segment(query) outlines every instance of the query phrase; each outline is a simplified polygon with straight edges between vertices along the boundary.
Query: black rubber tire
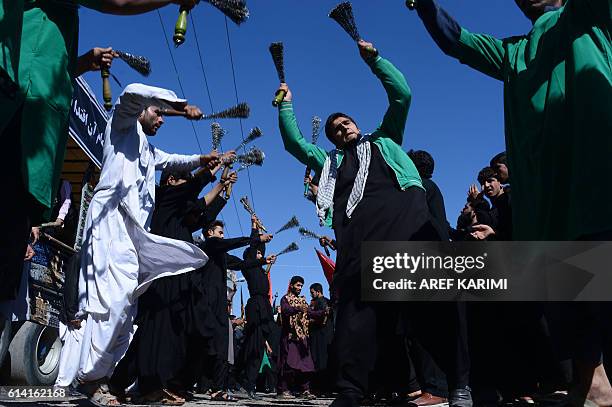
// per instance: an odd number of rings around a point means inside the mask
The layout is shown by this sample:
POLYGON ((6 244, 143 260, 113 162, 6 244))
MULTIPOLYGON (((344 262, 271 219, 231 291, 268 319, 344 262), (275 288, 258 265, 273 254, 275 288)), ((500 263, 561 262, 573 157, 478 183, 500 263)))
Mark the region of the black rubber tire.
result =
POLYGON ((0 367, 3 366, 4 359, 7 354, 10 342, 11 328, 12 323, 10 319, 5 319, 0 313, 0 367))
POLYGON ((27 321, 21 327, 11 342, 9 347, 9 351, 11 356, 11 382, 34 386, 51 386, 54 384, 58 374, 61 349, 62 345, 60 338, 58 329, 27 321))

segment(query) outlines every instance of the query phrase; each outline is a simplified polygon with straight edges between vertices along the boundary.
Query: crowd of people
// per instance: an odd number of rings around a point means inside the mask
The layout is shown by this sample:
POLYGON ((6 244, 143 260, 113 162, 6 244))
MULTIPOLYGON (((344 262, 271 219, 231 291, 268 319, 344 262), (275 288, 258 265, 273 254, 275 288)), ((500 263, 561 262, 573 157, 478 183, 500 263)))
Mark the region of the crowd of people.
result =
MULTIPOLYGON (((361 246, 364 241, 569 240, 609 240, 612 235, 612 206, 605 205, 612 191, 591 180, 609 172, 612 128, 612 81, 610 32, 612 17, 611 0, 569 0, 515 1, 534 26, 528 34, 501 40, 466 30, 434 0, 417 0, 416 11, 442 52, 504 83, 506 151, 497 155, 477 174, 455 226, 448 223, 442 192, 433 180, 434 160, 426 150, 404 150, 404 130, 413 94, 404 75, 368 41, 358 41, 359 54, 385 89, 389 103, 379 128, 364 134, 350 115, 341 111, 328 115, 323 131, 335 149, 328 151, 303 139, 293 109, 293 94, 285 82, 278 89, 284 96, 278 108, 279 128, 286 151, 316 173, 306 179, 320 224, 333 230, 334 238, 324 237, 319 243, 336 249, 336 264, 328 300, 318 282, 310 286, 311 302, 303 296, 304 278, 294 275, 277 307, 270 295, 269 274, 277 256, 266 254, 265 246, 274 236, 263 232, 258 217, 252 215, 250 236, 227 238, 219 215, 238 173, 217 173, 235 158, 235 152, 183 155, 166 153, 148 142, 163 126, 165 113, 176 110, 189 120, 201 119, 203 112, 169 90, 141 84, 128 85, 116 101, 105 132, 102 169, 87 214, 81 248, 66 264, 63 347, 57 386, 73 386, 97 406, 116 406, 127 402, 181 405, 201 392, 220 402, 235 402, 234 392, 241 387, 249 399, 260 399, 259 391, 273 391, 279 399, 333 395, 333 407, 354 406, 369 402, 417 406, 448 405, 455 407, 504 403, 572 405, 612 405, 612 390, 605 367, 611 354, 612 303, 562 303, 366 302, 361 299, 361 246), (227 286, 228 270, 241 271, 250 292, 243 316, 233 316, 227 286), (228 253, 244 247, 242 258, 228 253), (202 240, 192 238, 201 229, 202 240), (155 171, 162 172, 157 186, 155 171)), ((193 8, 194 0, 121 0, 0 3, 2 59, 0 63, 0 128, 9 153, 2 164, 6 174, 20 172, 6 182, 14 197, 2 201, 4 233, 0 236, 0 310, 3 326, 10 323, 10 302, 17 294, 24 259, 34 255, 39 223, 50 218, 61 228, 67 215, 67 186, 58 181, 67 135, 66 126, 73 75, 110 66, 114 54, 111 48, 96 48, 77 59, 75 51, 79 4, 112 14, 139 14, 173 3, 193 8)))

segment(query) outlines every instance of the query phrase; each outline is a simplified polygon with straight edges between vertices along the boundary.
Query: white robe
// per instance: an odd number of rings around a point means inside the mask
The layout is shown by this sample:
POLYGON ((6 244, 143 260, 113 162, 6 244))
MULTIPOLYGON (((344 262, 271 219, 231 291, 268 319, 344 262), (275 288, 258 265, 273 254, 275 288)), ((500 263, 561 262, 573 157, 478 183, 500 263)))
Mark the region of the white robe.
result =
POLYGON ((159 104, 159 100, 183 103, 173 92, 140 84, 131 84, 124 91, 115 105, 115 109, 105 131, 103 163, 100 179, 89 207, 86 221, 79 286, 79 307, 81 315, 88 315, 81 354, 79 377, 84 381, 95 380, 109 374, 126 349, 131 336, 136 298, 145 291, 149 284, 156 278, 190 271, 203 266, 208 258, 196 245, 155 235, 148 232, 154 207, 155 193, 155 171, 169 167, 190 171, 200 166, 200 156, 167 154, 150 144, 137 118, 141 111, 150 104, 159 104))

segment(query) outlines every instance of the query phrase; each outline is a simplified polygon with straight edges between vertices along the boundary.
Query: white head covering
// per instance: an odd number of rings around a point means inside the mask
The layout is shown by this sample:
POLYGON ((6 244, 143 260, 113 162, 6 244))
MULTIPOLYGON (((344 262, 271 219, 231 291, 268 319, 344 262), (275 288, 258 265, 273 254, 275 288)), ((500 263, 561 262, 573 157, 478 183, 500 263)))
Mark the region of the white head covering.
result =
POLYGON ((157 87, 146 85, 139 83, 134 83, 127 86, 120 95, 115 103, 112 114, 113 126, 118 129, 124 129, 134 124, 134 119, 138 117, 143 110, 152 105, 156 105, 162 108, 175 108, 179 105, 185 105, 187 101, 178 97, 173 91, 157 87))

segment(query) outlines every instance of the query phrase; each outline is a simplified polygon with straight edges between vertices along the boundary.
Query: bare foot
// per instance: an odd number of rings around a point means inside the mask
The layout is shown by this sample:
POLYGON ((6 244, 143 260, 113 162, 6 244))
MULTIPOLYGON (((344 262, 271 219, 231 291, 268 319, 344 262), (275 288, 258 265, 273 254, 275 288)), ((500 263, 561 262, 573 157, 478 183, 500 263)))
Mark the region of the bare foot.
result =
POLYGON ((601 364, 595 368, 591 385, 587 397, 587 399, 593 402, 599 406, 612 406, 612 388, 605 371, 603 364, 601 364))

